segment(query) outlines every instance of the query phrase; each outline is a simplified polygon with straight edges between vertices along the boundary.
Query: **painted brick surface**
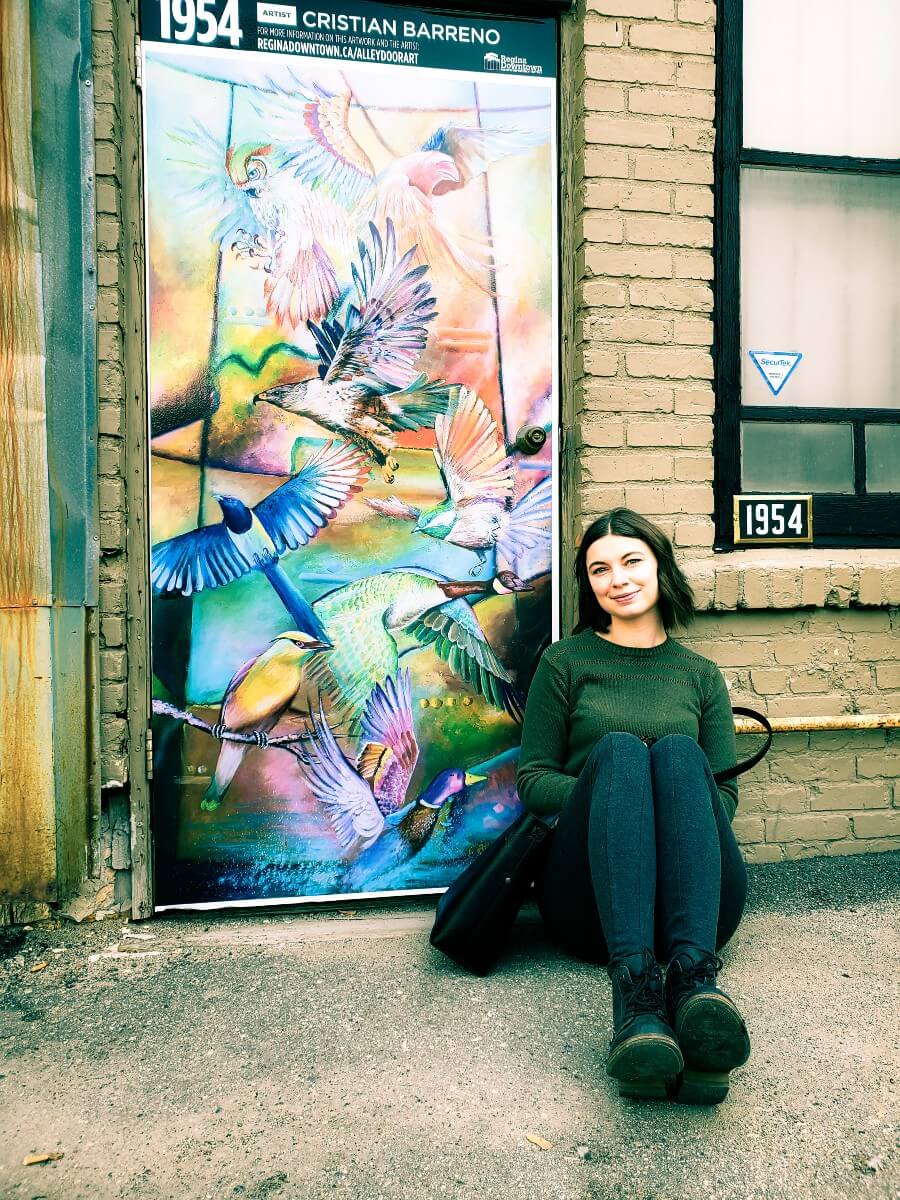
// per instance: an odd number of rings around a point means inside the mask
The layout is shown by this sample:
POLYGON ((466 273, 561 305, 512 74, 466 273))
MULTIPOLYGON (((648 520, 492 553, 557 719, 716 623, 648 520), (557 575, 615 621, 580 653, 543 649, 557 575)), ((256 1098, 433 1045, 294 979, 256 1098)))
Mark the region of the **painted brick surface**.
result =
POLYGON ((101 551, 100 626, 101 771, 104 790, 127 784, 127 729, 125 717, 127 702, 127 654, 125 646, 125 572, 126 568, 124 451, 122 289, 123 272, 118 133, 120 122, 119 82, 114 65, 118 62, 117 20, 113 5, 106 0, 94 0, 92 7, 92 55, 94 64, 98 273, 98 373, 99 435, 98 455, 101 551))

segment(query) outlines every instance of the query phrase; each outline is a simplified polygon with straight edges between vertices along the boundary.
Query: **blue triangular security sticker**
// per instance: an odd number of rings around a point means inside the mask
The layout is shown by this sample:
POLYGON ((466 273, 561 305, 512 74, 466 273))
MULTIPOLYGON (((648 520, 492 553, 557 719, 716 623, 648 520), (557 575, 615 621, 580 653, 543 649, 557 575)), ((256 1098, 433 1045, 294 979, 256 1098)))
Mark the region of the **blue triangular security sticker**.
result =
POLYGON ((776 352, 749 350, 748 354, 760 372, 773 395, 778 395, 802 358, 802 353, 790 352, 776 352))

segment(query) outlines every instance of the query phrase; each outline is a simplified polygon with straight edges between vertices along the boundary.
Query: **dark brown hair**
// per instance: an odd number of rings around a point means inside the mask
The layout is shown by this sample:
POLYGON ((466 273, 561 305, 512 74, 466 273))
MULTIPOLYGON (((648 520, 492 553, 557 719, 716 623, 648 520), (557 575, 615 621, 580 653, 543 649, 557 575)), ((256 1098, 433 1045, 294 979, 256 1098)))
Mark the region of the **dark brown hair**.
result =
POLYGON ((634 511, 626 508, 616 508, 602 515, 590 525, 583 535, 576 555, 575 572, 578 589, 578 621, 574 633, 589 629, 605 632, 610 628, 611 616, 601 608, 592 589, 586 566, 587 553, 594 542, 609 534, 639 539, 649 547, 657 560, 659 591, 658 607, 664 628, 668 631, 676 626, 687 627, 695 614, 695 603, 691 587, 675 560, 673 548, 668 537, 658 526, 634 511))

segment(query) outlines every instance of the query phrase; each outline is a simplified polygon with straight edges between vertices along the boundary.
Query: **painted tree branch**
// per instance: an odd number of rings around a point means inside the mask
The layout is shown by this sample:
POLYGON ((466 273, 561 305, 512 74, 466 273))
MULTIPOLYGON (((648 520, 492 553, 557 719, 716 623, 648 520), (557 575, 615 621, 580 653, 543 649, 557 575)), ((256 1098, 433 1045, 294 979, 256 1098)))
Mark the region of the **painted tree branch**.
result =
POLYGON ((284 748, 296 754, 300 753, 295 743, 310 739, 307 731, 270 737, 253 733, 242 733, 220 728, 191 713, 159 699, 154 699, 152 704, 153 714, 170 716, 203 731, 220 740, 266 747, 284 748))

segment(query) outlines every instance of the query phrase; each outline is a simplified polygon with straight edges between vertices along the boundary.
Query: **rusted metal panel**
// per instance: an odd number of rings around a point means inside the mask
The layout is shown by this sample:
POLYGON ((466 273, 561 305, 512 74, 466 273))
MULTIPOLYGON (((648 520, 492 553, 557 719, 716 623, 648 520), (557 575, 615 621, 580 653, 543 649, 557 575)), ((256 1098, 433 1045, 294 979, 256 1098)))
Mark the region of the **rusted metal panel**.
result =
POLYGON ((52 549, 51 564, 55 604, 97 606, 99 585, 99 528, 97 484, 96 335, 97 273, 95 263, 95 224, 90 12, 89 0, 30 0, 32 40, 32 141, 43 278, 43 318, 46 348, 45 384, 52 549))
POLYGON ((31 89, 28 0, 13 0, 0 6, 0 230, 0 444, 0 756, 0 896, 47 900, 56 899, 56 852, 53 753, 50 613, 51 585, 41 273, 31 138, 31 89))
POLYGON ((96 873, 97 865, 91 854, 99 844, 100 824, 99 789, 97 777, 97 747, 91 703, 97 689, 94 672, 96 636, 93 611, 81 606, 55 606, 51 611, 51 639, 54 723, 53 756, 55 791, 55 816, 58 889, 61 898, 73 893, 88 875, 96 873))
POLYGON ((0 754, 0 901, 20 897, 49 901, 57 899, 55 805, 52 736, 52 707, 50 609, 37 606, 24 608, 0 608, 0 754))
POLYGON ((46 456, 46 417, 43 378, 44 362, 41 279, 31 136, 31 91, 28 0, 14 0, 0 6, 0 224, 5 234, 0 240, 0 503, 0 606, 8 609, 51 602, 48 484, 46 456))
POLYGON ((52 586, 51 645, 54 687, 53 730, 56 800, 57 875, 60 897, 73 893, 86 876, 98 870, 100 799, 98 769, 98 640, 96 628, 99 585, 99 534, 97 470, 95 215, 90 0, 31 0, 32 140, 42 272, 42 315, 46 350, 45 385, 52 586))

